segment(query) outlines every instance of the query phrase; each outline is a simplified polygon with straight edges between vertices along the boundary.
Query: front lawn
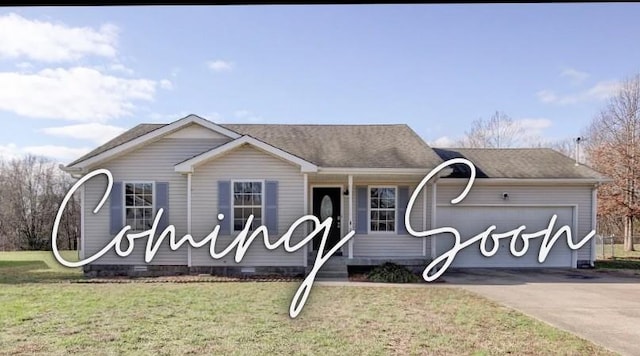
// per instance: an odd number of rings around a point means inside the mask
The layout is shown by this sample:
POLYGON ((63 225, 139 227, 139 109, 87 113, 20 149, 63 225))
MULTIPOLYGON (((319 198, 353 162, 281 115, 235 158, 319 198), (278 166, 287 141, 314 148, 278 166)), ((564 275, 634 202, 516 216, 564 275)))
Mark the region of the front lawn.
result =
POLYGON ((444 284, 415 287, 364 287, 315 285, 307 304, 297 319, 290 319, 288 315, 289 304, 298 283, 269 282, 185 283, 155 283, 97 284, 62 282, 60 278, 80 278, 79 271, 61 271, 37 272, 18 261, 7 266, 8 254, 0 253, 0 323, 0 351, 10 354, 32 353, 49 354, 77 353, 90 354, 394 354, 610 354, 603 349, 573 335, 554 328, 458 288, 443 288, 444 284), (23 268, 28 277, 10 276, 23 268))

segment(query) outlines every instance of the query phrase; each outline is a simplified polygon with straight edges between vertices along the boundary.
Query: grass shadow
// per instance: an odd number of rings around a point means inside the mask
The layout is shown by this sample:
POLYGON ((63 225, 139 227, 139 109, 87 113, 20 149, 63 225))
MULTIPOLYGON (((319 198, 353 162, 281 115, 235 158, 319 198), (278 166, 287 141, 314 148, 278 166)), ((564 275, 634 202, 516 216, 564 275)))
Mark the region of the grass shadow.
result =
POLYGON ((0 284, 44 283, 61 282, 67 282, 84 278, 80 268, 68 268, 61 265, 52 257, 51 252, 43 251, 31 251, 21 252, 5 252, 0 255, 0 284))
POLYGON ((595 267, 598 269, 623 269, 640 270, 640 258, 614 258, 616 259, 598 260, 595 263, 595 267))

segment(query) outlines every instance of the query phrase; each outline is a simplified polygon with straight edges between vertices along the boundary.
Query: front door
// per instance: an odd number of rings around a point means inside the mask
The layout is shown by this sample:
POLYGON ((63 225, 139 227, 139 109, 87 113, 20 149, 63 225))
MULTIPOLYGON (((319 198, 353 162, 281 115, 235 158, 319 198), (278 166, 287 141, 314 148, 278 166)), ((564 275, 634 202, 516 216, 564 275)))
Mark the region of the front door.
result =
MULTIPOLYGON (((329 250, 337 244, 340 240, 341 198, 341 188, 337 187, 333 188, 317 187, 319 188, 313 188, 313 213, 320 221, 324 221, 327 217, 332 217, 333 219, 325 247, 325 251, 329 250)), ((319 234, 314 238, 313 245, 314 252, 318 250, 321 242, 322 234, 319 234)))

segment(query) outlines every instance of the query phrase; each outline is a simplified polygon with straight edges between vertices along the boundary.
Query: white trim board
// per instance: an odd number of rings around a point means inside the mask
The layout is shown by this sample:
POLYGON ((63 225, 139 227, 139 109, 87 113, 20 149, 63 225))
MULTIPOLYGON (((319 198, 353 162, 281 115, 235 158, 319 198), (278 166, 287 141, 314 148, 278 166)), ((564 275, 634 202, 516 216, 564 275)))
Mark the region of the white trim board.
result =
POLYGON ((181 173, 193 173, 195 168, 199 165, 246 144, 253 146, 267 153, 300 166, 302 172, 317 172, 318 168, 317 166, 307 161, 250 136, 246 135, 232 141, 212 149, 194 157, 175 165, 174 170, 181 173))
POLYGON ((241 137, 236 132, 232 131, 200 117, 192 114, 136 138, 105 151, 97 155, 76 163, 68 167, 64 167, 64 171, 76 171, 79 169, 84 169, 89 166, 94 165, 130 151, 144 144, 151 142, 176 131, 191 124, 197 124, 234 139, 241 137))

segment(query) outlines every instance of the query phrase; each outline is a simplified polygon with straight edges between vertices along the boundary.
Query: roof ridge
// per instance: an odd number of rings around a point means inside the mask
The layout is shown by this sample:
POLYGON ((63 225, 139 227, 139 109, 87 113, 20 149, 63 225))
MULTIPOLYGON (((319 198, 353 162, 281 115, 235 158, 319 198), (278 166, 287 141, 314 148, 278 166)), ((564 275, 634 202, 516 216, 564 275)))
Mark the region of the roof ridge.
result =
POLYGON ((353 127, 372 126, 409 126, 406 124, 391 123, 387 124, 297 124, 275 123, 262 123, 264 124, 256 123, 216 123, 221 126, 230 125, 257 126, 315 126, 313 127, 322 126, 349 126, 353 127))

